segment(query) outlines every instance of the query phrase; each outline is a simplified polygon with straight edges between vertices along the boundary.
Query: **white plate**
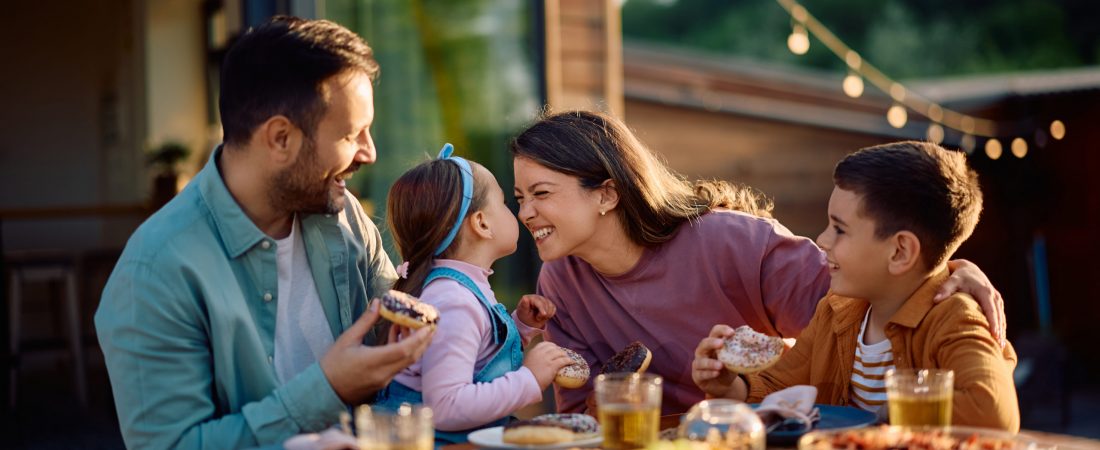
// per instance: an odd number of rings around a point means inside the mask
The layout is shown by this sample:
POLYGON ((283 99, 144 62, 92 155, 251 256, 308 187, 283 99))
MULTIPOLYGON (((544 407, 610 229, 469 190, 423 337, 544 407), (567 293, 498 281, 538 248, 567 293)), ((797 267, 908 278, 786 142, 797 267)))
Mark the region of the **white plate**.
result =
POLYGON ((498 426, 472 432, 467 436, 470 443, 486 448, 512 449, 550 450, 563 449, 577 447, 595 447, 602 443, 602 435, 597 435, 591 438, 554 444, 538 445, 520 445, 502 442, 503 426, 498 426))

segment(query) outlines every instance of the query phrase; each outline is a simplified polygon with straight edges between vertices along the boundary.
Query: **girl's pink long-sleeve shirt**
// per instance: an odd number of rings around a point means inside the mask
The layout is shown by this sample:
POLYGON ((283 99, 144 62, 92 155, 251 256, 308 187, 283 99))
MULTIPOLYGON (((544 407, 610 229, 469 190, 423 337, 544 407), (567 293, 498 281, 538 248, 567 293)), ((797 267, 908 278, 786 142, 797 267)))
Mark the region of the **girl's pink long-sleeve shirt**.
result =
MULTIPOLYGON (((434 338, 421 359, 395 376, 395 380, 410 388, 422 392, 424 403, 432 409, 434 425, 438 430, 449 431, 463 430, 480 426, 506 416, 522 407, 542 399, 542 392, 532 372, 524 366, 486 383, 473 383, 473 377, 494 355, 498 348, 492 344, 492 327, 488 311, 470 290, 452 279, 438 279, 427 285, 419 297, 421 301, 433 305, 439 310, 440 318, 434 338)), ((494 272, 462 261, 439 259, 433 263, 433 267, 445 267, 460 271, 472 279, 492 305, 497 303, 487 277, 494 272)), ((524 346, 542 330, 528 327, 516 318, 514 311, 512 316, 521 334, 524 346)))

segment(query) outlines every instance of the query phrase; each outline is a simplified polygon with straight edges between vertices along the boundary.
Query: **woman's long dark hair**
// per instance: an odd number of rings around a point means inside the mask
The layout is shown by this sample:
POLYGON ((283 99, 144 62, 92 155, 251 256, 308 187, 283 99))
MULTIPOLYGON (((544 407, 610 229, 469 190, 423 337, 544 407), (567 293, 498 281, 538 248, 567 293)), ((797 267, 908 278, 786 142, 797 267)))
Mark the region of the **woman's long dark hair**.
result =
POLYGON ((623 122, 607 114, 584 111, 572 111, 545 116, 514 139, 510 146, 513 157, 529 159, 552 170, 577 177, 584 188, 595 189, 608 180, 613 180, 620 199, 616 209, 629 237, 636 243, 645 246, 653 246, 668 241, 683 223, 696 218, 712 209, 732 209, 763 217, 771 217, 772 204, 754 189, 718 180, 689 181, 671 170, 631 132, 623 122))
MULTIPOLYGON (((398 278, 393 289, 415 296, 420 296, 424 282, 431 270, 435 251, 454 225, 461 206, 462 181, 459 166, 453 162, 435 159, 418 165, 401 176, 390 189, 387 202, 387 219, 390 230, 403 260, 409 264, 406 278, 398 278)), ((471 161, 471 167, 474 171, 474 194, 466 216, 482 209, 487 190, 484 180, 479 180, 477 174, 477 164, 471 161)), ((440 257, 446 257, 460 244, 460 233, 440 257)))

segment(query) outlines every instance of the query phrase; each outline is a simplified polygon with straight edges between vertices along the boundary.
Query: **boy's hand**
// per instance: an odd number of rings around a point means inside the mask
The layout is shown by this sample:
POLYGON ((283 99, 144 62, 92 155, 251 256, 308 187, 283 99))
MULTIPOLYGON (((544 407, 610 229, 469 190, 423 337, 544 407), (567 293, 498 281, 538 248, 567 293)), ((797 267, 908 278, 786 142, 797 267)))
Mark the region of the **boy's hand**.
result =
POLYGON ((734 334, 733 328, 720 324, 713 327, 708 337, 701 340, 695 351, 695 358, 692 364, 692 378, 695 384, 706 394, 711 397, 727 397, 736 378, 736 374, 729 371, 716 357, 718 351, 724 344, 724 339, 734 334))
POLYGON ((548 299, 543 296, 532 294, 522 296, 517 307, 517 318, 530 328, 543 329, 547 321, 555 315, 556 311, 556 306, 548 299))
POLYGON ((553 381, 558 371, 562 368, 572 363, 571 358, 558 346, 552 343, 543 341, 526 351, 523 364, 534 374, 541 390, 545 390, 553 381))

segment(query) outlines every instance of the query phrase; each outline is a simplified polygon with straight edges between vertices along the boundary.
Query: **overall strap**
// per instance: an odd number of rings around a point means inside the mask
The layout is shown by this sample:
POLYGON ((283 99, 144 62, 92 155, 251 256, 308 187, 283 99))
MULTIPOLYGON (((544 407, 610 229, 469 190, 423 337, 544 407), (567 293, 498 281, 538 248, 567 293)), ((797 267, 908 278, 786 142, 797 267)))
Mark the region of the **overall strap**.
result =
POLYGON ((487 298, 481 290, 471 278, 465 274, 457 270, 445 267, 435 267, 425 279, 424 286, 439 278, 445 278, 453 280, 464 286, 474 294, 479 300, 482 305, 487 311, 491 320, 492 332, 496 344, 501 344, 506 341, 508 332, 507 325, 503 322, 507 318, 500 317, 499 313, 489 302, 487 298))

